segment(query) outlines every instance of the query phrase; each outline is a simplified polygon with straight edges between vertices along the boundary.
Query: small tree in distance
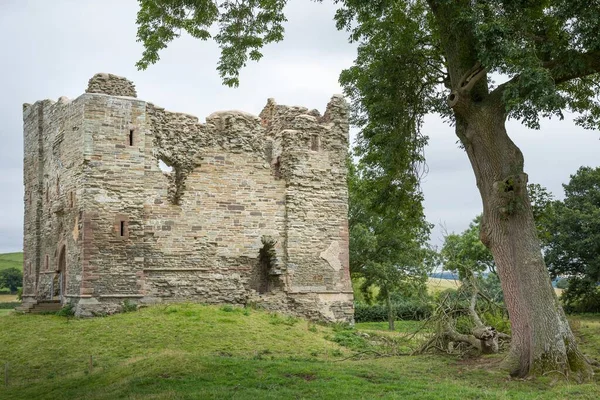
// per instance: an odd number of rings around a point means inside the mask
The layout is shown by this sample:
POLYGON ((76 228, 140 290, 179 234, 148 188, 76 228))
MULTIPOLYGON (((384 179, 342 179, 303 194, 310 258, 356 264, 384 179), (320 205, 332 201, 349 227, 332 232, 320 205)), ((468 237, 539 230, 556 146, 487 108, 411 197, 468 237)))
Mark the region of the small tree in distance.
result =
POLYGON ((425 220, 420 195, 414 191, 415 196, 406 196, 403 188, 389 183, 384 177, 378 175, 377 171, 371 170, 362 162, 356 166, 349 160, 349 219, 350 241, 350 269, 353 276, 363 278, 361 289, 365 296, 370 296, 369 289, 373 285, 379 288, 378 299, 384 301, 387 307, 389 330, 394 330, 394 322, 396 317, 391 300, 392 294, 399 293, 406 297, 416 292, 423 292, 431 266, 431 258, 433 254, 426 246, 431 226, 425 220))
POLYGON ((22 286, 23 278, 23 274, 19 269, 15 268, 8 268, 0 271, 0 287, 5 287, 9 289, 12 294, 16 293, 18 288, 22 286))

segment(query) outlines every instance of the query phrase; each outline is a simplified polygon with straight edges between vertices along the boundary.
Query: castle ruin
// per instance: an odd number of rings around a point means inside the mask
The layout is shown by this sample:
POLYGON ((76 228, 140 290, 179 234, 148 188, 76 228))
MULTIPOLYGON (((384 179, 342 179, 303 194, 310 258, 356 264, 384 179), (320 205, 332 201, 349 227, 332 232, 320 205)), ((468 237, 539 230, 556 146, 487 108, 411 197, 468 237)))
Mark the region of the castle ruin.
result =
POLYGON ((62 97, 56 102, 45 100, 23 105, 24 131, 24 176, 25 194, 23 303, 55 298, 74 307, 76 315, 87 316, 118 312, 126 302, 145 304, 180 301, 237 304, 256 303, 269 310, 280 311, 320 320, 351 321, 353 317, 353 299, 348 262, 347 187, 348 107, 342 96, 334 96, 323 114, 306 108, 282 106, 270 99, 259 116, 237 111, 213 112, 202 124, 195 116, 171 112, 138 98, 132 82, 111 74, 96 74, 90 81, 86 93, 73 100, 62 97))

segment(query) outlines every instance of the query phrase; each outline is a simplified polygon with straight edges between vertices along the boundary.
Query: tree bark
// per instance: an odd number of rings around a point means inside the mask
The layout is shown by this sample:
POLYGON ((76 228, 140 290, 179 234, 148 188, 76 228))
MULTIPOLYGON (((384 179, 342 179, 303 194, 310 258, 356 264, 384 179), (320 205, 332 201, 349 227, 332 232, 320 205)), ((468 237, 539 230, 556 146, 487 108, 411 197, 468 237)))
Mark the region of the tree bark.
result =
POLYGON ((394 323, 395 321, 395 315, 392 308, 391 297, 391 295, 389 291, 388 292, 386 296, 386 304, 388 312, 388 326, 390 331, 394 331, 395 329, 394 323))
POLYGON ((566 376, 573 376, 580 380, 586 380, 592 375, 591 368, 577 347, 575 339, 562 308, 554 291, 543 258, 527 193, 527 177, 523 169, 523 155, 507 134, 505 127, 506 116, 501 101, 488 101, 480 103, 472 103, 466 112, 457 117, 456 133, 464 145, 474 171, 483 204, 483 216, 481 230, 481 241, 492 251, 501 283, 513 331, 510 351, 505 362, 512 375, 522 377, 532 374, 540 374, 556 371, 566 376))

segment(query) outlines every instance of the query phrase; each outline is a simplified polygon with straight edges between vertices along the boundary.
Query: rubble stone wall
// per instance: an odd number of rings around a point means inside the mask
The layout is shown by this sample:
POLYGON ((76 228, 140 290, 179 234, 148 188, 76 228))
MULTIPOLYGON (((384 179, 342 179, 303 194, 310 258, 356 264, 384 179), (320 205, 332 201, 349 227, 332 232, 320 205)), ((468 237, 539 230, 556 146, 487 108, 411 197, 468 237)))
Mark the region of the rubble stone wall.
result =
POLYGON ((135 86, 132 82, 123 77, 111 74, 103 73, 98 73, 89 80, 88 87, 85 93, 100 93, 114 96, 137 97, 135 86))
POLYGON ((59 290, 59 286, 64 285, 63 292, 68 296, 78 296, 81 279, 81 249, 80 245, 81 233, 81 213, 83 209, 81 201, 85 185, 83 151, 83 135, 82 128, 84 117, 83 112, 85 100, 81 98, 71 101, 63 97, 56 102, 46 100, 24 105, 24 202, 25 206, 24 225, 24 270, 23 297, 25 302, 35 299, 51 299, 59 290), (65 264, 74 266, 60 276, 59 260, 64 250, 65 264))

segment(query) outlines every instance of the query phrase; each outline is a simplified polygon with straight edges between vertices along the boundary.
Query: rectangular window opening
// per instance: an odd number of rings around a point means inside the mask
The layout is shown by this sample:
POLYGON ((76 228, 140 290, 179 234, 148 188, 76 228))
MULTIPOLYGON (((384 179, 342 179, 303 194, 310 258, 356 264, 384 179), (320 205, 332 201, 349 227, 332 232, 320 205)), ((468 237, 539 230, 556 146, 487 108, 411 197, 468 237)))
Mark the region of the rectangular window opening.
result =
POLYGON ((129 131, 129 146, 133 146, 134 144, 134 131, 135 130, 131 129, 129 131))
POLYGON ((123 237, 125 236, 125 221, 120 221, 120 236, 123 237))

